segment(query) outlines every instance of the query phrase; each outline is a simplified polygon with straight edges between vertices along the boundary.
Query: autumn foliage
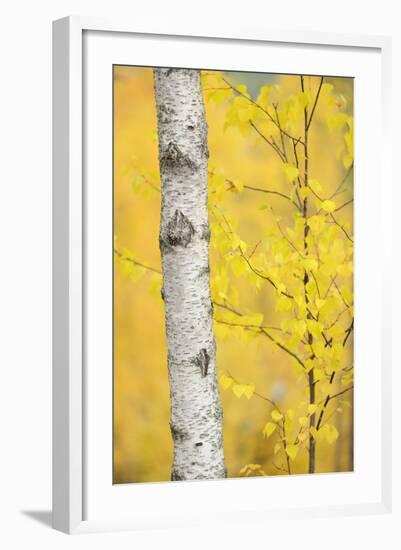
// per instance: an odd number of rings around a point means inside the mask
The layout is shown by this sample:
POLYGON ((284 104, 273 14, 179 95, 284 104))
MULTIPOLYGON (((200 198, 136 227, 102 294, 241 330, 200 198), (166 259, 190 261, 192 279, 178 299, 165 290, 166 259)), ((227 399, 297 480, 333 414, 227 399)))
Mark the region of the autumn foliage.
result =
MULTIPOLYGON (((217 346, 217 361, 224 412, 224 445, 229 477, 343 471, 353 469, 353 230, 352 226, 353 170, 353 84, 351 79, 302 76, 224 73, 203 70, 202 79, 209 130, 209 201, 211 285, 217 346)), ((156 119, 151 68, 116 67, 115 71, 114 174, 115 243, 114 314, 115 355, 114 360, 114 478, 116 482, 169 480, 172 457, 172 443, 169 428, 169 403, 159 247, 160 185, 158 169, 156 119)))

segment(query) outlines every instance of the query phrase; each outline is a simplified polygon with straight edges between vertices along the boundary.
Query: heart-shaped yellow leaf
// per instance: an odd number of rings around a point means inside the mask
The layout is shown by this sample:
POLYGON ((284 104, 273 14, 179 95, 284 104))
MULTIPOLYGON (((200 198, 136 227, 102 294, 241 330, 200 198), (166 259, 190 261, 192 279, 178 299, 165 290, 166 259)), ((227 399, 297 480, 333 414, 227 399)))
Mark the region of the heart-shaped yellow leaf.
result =
POLYGON ((264 425, 263 433, 264 437, 268 438, 274 432, 276 428, 276 424, 272 423, 273 422, 269 422, 264 425))
POLYGON ((308 424, 308 418, 304 416, 299 418, 299 422, 302 427, 306 427, 308 424))
POLYGON ((244 394, 247 398, 249 401, 254 393, 255 389, 254 385, 248 385, 244 386, 244 394))
POLYGON ((277 422, 281 420, 283 417, 283 415, 276 409, 272 411, 271 415, 274 421, 275 420, 277 422))
POLYGON ((245 391, 245 386, 240 384, 235 384, 232 386, 233 392, 239 399, 244 393, 245 391))
POLYGON ((293 444, 290 444, 286 446, 286 452, 292 461, 293 460, 295 459, 298 453, 298 448, 297 446, 293 444))
POLYGON ((287 178, 290 183, 299 176, 299 169, 296 167, 287 163, 286 162, 283 166, 284 170, 285 173, 287 178))
POLYGON ((232 378, 225 375, 222 375, 220 379, 220 383, 223 389, 224 390, 225 390, 231 386, 233 382, 233 380, 232 378))

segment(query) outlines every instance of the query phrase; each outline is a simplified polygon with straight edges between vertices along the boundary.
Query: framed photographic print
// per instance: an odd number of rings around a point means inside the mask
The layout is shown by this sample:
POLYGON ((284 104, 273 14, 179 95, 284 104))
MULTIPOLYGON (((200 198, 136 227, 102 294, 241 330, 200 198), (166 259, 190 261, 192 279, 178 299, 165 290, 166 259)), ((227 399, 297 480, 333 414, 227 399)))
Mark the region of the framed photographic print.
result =
POLYGON ((389 509, 391 480, 389 430, 384 421, 390 405, 390 369, 384 297, 388 257, 384 236, 388 231, 384 198, 391 194, 388 153, 389 39, 282 32, 219 32, 148 29, 84 18, 68 18, 54 22, 54 201, 53 205, 54 261, 54 389, 54 527, 70 533, 102 529, 201 524, 205 522, 383 512, 389 509))

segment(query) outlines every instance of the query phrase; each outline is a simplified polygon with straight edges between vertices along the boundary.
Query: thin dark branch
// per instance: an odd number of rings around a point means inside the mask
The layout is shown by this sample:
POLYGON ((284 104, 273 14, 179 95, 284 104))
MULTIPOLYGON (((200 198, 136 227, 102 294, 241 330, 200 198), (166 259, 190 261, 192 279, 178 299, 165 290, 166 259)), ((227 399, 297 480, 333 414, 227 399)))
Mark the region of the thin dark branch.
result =
POLYGON ((277 195, 290 201, 298 210, 300 206, 287 195, 278 191, 270 190, 262 188, 250 186, 251 185, 244 185, 244 189, 246 189, 258 192, 277 195))
POLYGON ((278 327, 272 326, 263 325, 259 325, 243 323, 237 323, 221 319, 214 318, 216 319, 214 319, 217 323, 228 325, 226 326, 238 327, 246 329, 256 330, 261 331, 265 329, 271 330, 282 331, 282 329, 278 327))
POLYGON ((322 75, 319 85, 315 99, 314 104, 311 111, 309 119, 306 126, 306 130, 309 130, 313 117, 318 101, 322 86, 324 79, 324 78, 322 75))
POLYGON ((247 100, 254 105, 264 113, 274 125, 276 125, 281 132, 290 139, 296 142, 302 142, 301 138, 296 138, 288 133, 282 129, 280 129, 277 123, 272 115, 265 109, 259 104, 251 98, 241 92, 234 87, 230 82, 223 78, 223 81, 237 94, 243 97, 247 100))
POLYGON ((339 223, 336 219, 332 213, 331 212, 330 216, 333 221, 343 232, 348 240, 353 243, 354 242, 344 227, 344 226, 339 223))
MULTIPOLYGON (((253 266, 249 260, 245 255, 242 250, 239 246, 239 250, 242 257, 245 261, 253 273, 260 277, 261 278, 268 281, 276 290, 277 286, 271 278, 265 275, 255 268, 253 266)), ((291 299, 295 298, 290 294, 286 292, 281 293, 291 299)))
MULTIPOLYGON (((278 405, 271 399, 255 391, 254 390, 254 395, 264 400, 277 409, 280 414, 283 414, 278 405)), ((238 379, 236 379, 228 370, 227 372, 228 376, 237 384, 241 384, 238 379)))
POLYGON ((219 307, 226 310, 231 312, 238 316, 243 316, 245 315, 232 307, 226 304, 218 303, 220 302, 213 301, 214 306, 219 307))
POLYGON ((338 212, 339 211, 348 205, 352 203, 353 203, 354 198, 353 200, 353 198, 349 200, 344 203, 335 209, 334 212, 338 212))
POLYGON ((345 347, 346 344, 348 339, 353 331, 354 327, 354 320, 353 318, 349 326, 346 330, 345 333, 345 335, 342 346, 345 347))
POLYGON ((120 252, 116 249, 114 249, 114 253, 122 260, 130 262, 137 266, 161 275, 162 274, 161 270, 159 270, 153 267, 149 266, 131 258, 125 256, 120 252))
POLYGON ((303 362, 295 353, 290 350, 285 346, 279 342, 278 342, 268 333, 266 331, 263 327, 261 331, 263 334, 277 346, 284 351, 294 358, 300 365, 301 367, 305 369, 305 366, 303 362))
POLYGON ((253 256, 255 253, 261 242, 262 241, 258 241, 255 245, 252 251, 248 256, 249 261, 253 256))
POLYGON ((285 158, 283 155, 282 151, 278 148, 276 144, 270 141, 259 129, 250 119, 249 123, 251 126, 258 134, 269 146, 273 148, 273 150, 277 153, 280 158, 281 162, 285 162, 285 158))
POLYGON ((330 395, 330 400, 331 400, 340 396, 354 389, 354 386, 352 385, 337 393, 331 396, 330 395))
MULTIPOLYGON (((320 429, 323 419, 324 414, 330 401, 344 394, 349 391, 353 390, 353 386, 349 386, 349 387, 337 393, 332 395, 328 394, 325 399, 325 400, 320 402, 320 404, 323 403, 323 407, 320 413, 316 428, 317 432, 320 429)), ((334 372, 333 374, 330 383, 331 385, 334 378, 334 372)))
POLYGON ((235 323, 227 321, 220 319, 215 319, 216 322, 227 325, 228 326, 245 328, 243 329, 248 330, 255 330, 259 332, 268 338, 271 342, 291 356, 305 369, 305 366, 303 362, 295 353, 290 350, 284 345, 279 342, 268 333, 267 330, 276 330, 281 331, 281 328, 269 326, 248 324, 235 323))
POLYGON ((336 189, 333 193, 329 198, 330 199, 331 199, 336 196, 340 192, 348 177, 353 168, 353 162, 347 170, 343 178, 336 189))

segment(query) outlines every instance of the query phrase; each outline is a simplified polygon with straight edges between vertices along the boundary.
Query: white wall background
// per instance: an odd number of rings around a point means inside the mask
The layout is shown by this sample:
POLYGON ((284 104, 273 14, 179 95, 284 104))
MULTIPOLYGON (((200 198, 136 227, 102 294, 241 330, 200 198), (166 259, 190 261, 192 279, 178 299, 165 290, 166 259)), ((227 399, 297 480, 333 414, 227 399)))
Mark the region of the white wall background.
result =
MULTIPOLYGON (((164 21, 168 31, 168 22, 179 17, 181 25, 195 16, 198 27, 204 24, 206 31, 212 19, 214 28, 259 27, 393 35, 393 85, 395 193, 392 203, 394 209, 394 282, 400 280, 398 206, 401 199, 399 189, 400 111, 401 77, 401 20, 397 8, 397 0, 374 2, 359 0, 286 0, 281 2, 220 0, 179 1, 71 0, 15 0, 3 4, 1 11, 0 156, 0 223, 1 229, 0 314, 0 417, 1 435, 0 458, 0 546, 7 549, 32 547, 43 548, 108 548, 112 545, 121 548, 155 549, 212 547, 289 549, 296 548, 322 548, 326 550, 342 548, 395 548, 401 537, 399 529, 390 528, 390 517, 348 518, 337 520, 314 520, 325 524, 328 536, 324 541, 313 539, 314 522, 271 522, 259 527, 248 525, 217 529, 170 530, 166 532, 126 533, 70 537, 53 531, 45 524, 50 522, 51 492, 51 159, 51 20, 68 15, 115 16, 144 21, 164 21)), ((394 341, 398 340, 401 325, 397 318, 401 303, 396 287, 394 293, 394 341)), ((399 367, 394 343, 394 388, 400 384, 399 367)), ((398 437, 394 442, 397 462, 396 468, 400 469, 400 446, 398 437)), ((400 420, 400 404, 396 398, 393 415, 400 420)), ((399 488, 400 477, 396 471, 395 482, 399 488)), ((395 433, 400 433, 395 419, 395 433)))

